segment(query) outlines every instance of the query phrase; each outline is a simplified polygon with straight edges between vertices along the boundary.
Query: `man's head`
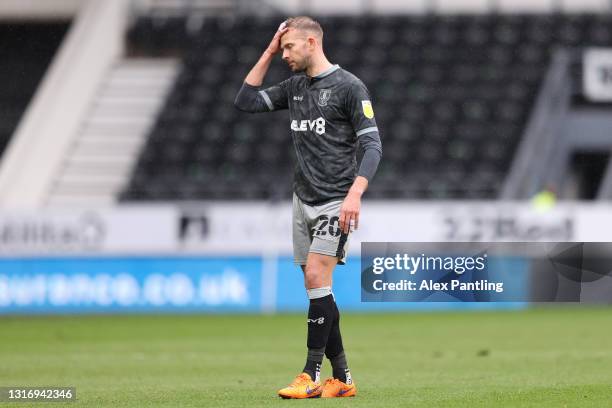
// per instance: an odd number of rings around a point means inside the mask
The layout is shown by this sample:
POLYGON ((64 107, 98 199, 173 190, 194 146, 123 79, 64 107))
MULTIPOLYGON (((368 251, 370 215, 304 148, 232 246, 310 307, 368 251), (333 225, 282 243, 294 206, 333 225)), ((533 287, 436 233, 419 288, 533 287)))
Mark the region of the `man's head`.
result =
POLYGON ((295 72, 300 72, 304 71, 312 64, 313 58, 323 54, 323 31, 319 23, 310 17, 303 16, 289 18, 285 22, 285 27, 289 29, 281 38, 282 59, 289 64, 290 69, 295 72))

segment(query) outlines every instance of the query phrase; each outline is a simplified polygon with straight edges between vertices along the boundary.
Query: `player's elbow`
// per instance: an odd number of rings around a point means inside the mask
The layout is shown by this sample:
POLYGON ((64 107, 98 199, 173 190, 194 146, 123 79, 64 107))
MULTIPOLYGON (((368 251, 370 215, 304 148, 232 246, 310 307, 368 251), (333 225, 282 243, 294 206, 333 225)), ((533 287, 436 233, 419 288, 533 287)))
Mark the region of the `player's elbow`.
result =
POLYGON ((249 87, 244 83, 238 92, 234 100, 234 105, 238 110, 249 113, 254 113, 258 111, 257 106, 257 91, 249 87))
POLYGON ((366 154, 373 156, 378 157, 379 161, 382 157, 382 145, 379 143, 374 143, 363 147, 363 153, 366 154))
POLYGON ((240 93, 238 93, 234 101, 234 105, 238 110, 249 113, 253 113, 253 109, 249 109, 249 104, 242 98, 240 93))

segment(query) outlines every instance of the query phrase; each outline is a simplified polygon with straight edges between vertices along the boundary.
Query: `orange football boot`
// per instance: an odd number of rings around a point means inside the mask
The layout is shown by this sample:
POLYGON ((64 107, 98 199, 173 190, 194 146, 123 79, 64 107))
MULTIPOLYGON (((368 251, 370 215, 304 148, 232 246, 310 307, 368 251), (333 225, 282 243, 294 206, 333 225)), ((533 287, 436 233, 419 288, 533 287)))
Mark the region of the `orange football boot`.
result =
POLYGON ((320 396, 322 391, 321 384, 313 381, 309 374, 305 373, 300 373, 293 381, 290 385, 278 391, 279 396, 286 399, 294 399, 315 398, 320 396))
POLYGON ((351 397, 355 396, 357 392, 356 388, 355 383, 347 384, 338 379, 334 378, 328 378, 325 382, 323 388, 321 396, 323 398, 346 397, 351 397))

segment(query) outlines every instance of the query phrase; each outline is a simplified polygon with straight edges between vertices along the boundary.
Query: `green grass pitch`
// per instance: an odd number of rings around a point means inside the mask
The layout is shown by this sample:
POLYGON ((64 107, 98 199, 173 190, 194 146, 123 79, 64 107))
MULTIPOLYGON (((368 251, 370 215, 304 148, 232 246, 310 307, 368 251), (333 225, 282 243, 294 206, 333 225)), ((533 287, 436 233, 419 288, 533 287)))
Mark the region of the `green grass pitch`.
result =
MULTIPOLYGON (((341 323, 350 368, 359 390, 356 398, 321 400, 280 400, 275 392, 290 381, 303 366, 305 355, 305 315, 247 316, 89 316, 67 317, 0 317, 0 386, 73 386, 77 388, 78 401, 74 403, 52 403, 53 407, 260 407, 318 406, 383 407, 612 407, 612 308, 568 308, 564 307, 502 312, 363 314, 344 314, 341 323)), ((0 403, 0 407, 51 406, 39 403, 0 403)), ((331 370, 326 360, 323 371, 324 378, 331 370)))

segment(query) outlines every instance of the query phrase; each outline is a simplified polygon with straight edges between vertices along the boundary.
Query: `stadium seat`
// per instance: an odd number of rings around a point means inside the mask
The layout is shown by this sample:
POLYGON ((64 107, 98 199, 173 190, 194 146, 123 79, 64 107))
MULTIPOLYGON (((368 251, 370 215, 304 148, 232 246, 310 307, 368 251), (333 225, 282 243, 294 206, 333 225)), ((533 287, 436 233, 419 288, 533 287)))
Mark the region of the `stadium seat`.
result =
POLYGON ((68 22, 46 23, 14 22, 6 22, 0 23, 0 158, 25 110, 36 90, 59 45, 69 26, 68 22))
MULTIPOLYGON (((612 17, 607 14, 495 15, 444 16, 326 16, 320 20, 326 30, 326 52, 332 60, 360 77, 370 89, 383 142, 383 160, 368 193, 371 197, 389 199, 494 199, 499 195, 552 53, 554 47, 612 46, 612 17)), ((281 18, 208 18, 196 33, 186 30, 186 17, 140 17, 131 26, 128 46, 133 52, 183 56, 183 69, 140 158, 131 182, 122 196, 122 200, 257 199, 290 199, 293 150, 286 112, 255 115, 238 112, 233 106, 233 99, 244 77, 267 44, 281 18)), ((266 79, 267 85, 286 79, 290 73, 281 61, 275 60, 266 79)))

